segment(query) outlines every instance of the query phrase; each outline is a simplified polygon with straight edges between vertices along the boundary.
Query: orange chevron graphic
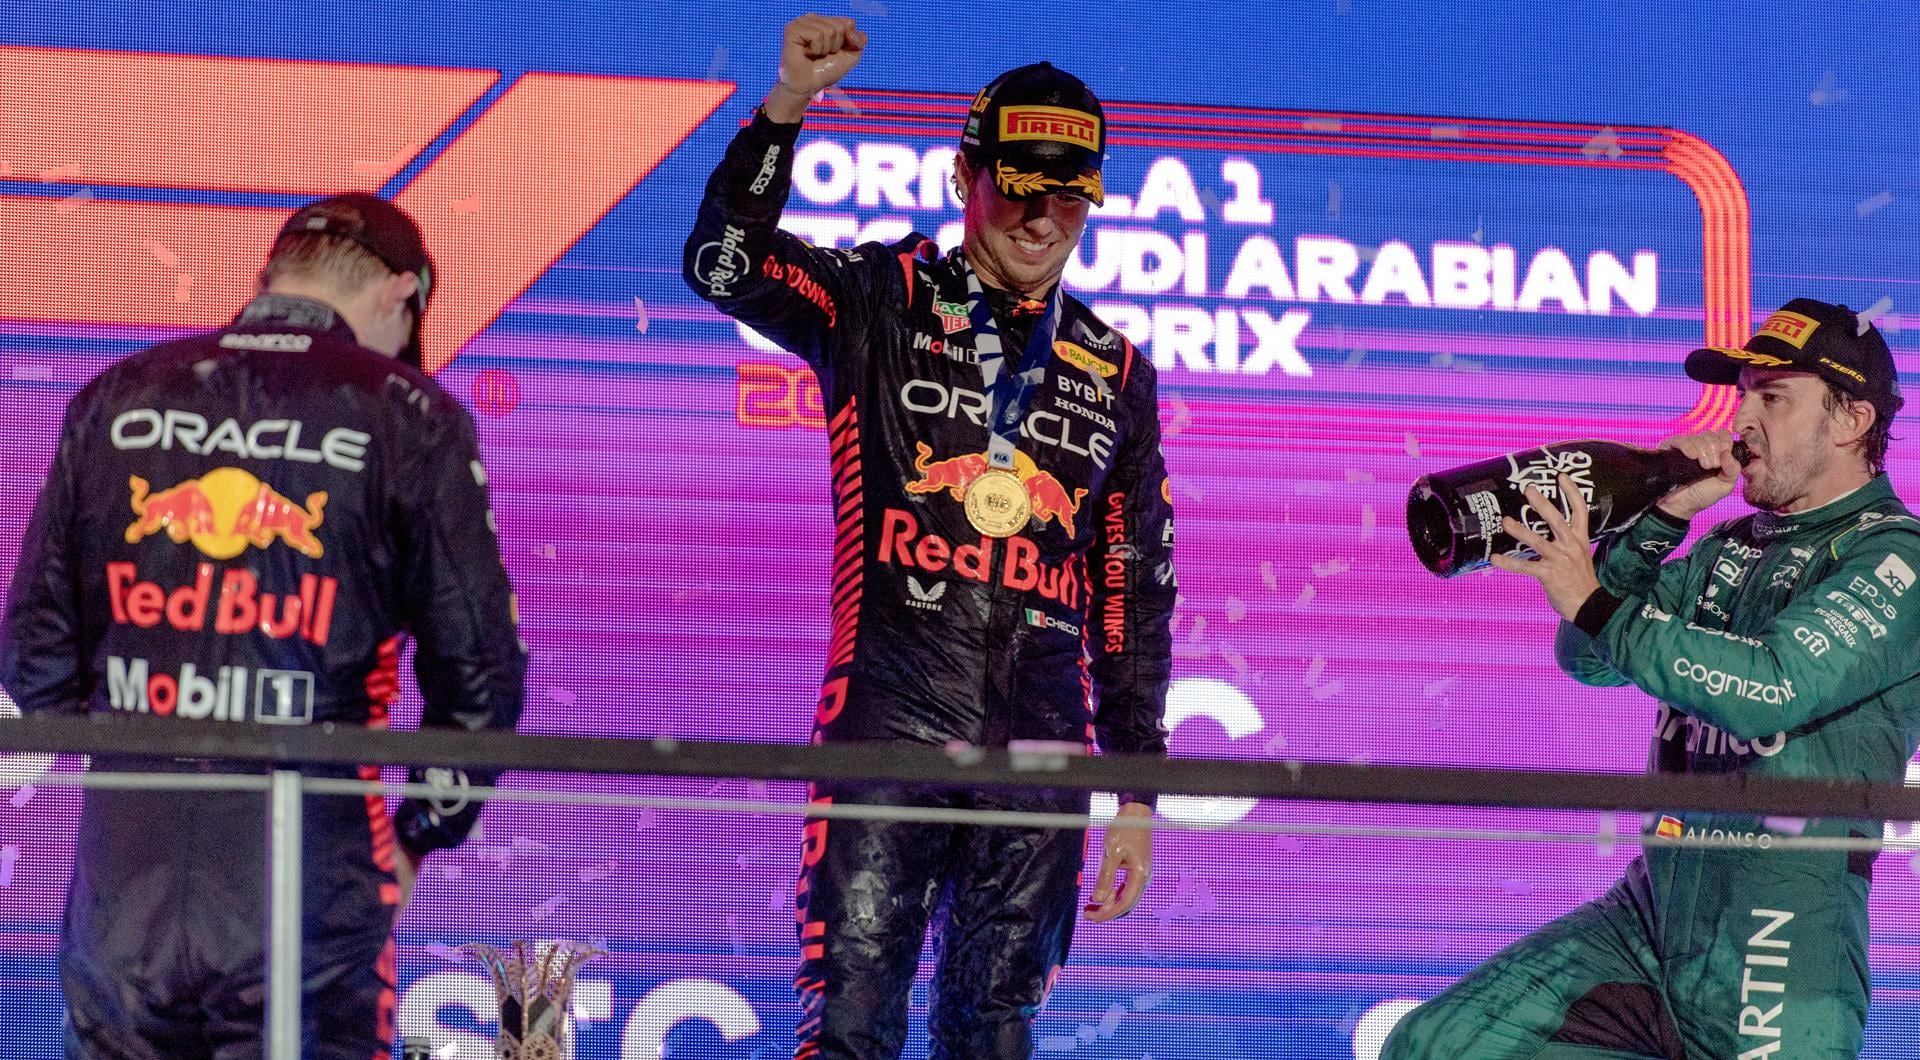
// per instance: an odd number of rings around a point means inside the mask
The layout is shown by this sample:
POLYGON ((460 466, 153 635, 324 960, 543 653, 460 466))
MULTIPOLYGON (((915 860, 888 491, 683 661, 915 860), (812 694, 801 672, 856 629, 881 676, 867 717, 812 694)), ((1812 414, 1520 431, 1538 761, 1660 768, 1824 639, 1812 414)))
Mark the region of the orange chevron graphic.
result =
MULTIPOLYGON (((0 98, 6 98, 7 120, 0 122, 0 177, 99 187, 149 187, 312 195, 377 190, 414 161, 501 79, 498 71, 0 46, 0 98)), ((440 270, 423 342, 429 372, 444 366, 732 94, 731 83, 530 72, 518 78, 395 196, 420 222, 440 270)), ((262 257, 286 209, 121 201, 77 195, 66 199, 0 194, 0 317, 71 322, 182 326, 217 326, 251 295, 262 257)))

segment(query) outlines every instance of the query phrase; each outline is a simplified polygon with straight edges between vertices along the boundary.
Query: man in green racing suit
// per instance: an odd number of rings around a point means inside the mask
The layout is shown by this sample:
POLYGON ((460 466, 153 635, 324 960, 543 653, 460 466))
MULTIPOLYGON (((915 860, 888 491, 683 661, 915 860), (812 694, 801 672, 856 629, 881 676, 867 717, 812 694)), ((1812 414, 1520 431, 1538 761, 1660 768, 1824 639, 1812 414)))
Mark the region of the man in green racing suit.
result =
MULTIPOLYGON (((1920 528, 1882 472, 1889 422, 1902 403, 1886 343, 1844 307, 1798 298, 1773 315, 1743 348, 1696 350, 1686 361, 1690 377, 1742 387, 1734 427, 1752 454, 1744 469, 1732 457, 1733 434, 1712 431, 1667 441, 1720 474, 1674 491, 1604 550, 1596 571, 1579 484, 1561 477, 1566 513, 1536 492, 1529 497, 1551 537, 1507 520, 1506 529, 1540 558, 1497 557, 1499 567, 1537 578, 1561 617, 1556 657, 1569 676, 1589 685, 1636 685, 1660 701, 1649 768, 1664 773, 1737 773, 1899 783, 1920 731, 1920 598, 1904 600, 1920 569, 1920 528), (1690 517, 1728 495, 1744 475, 1744 497, 1760 511, 1715 527, 1681 559, 1662 562, 1684 538, 1690 517)), ((1403 1020, 1384 1047, 1385 1060, 1609 1057, 1702 1060, 1856 1057, 1861 1046, 1869 996, 1867 903, 1873 850, 1778 849, 1780 836, 1879 837, 1878 821, 1656 812, 1647 831, 1683 845, 1650 845, 1609 892, 1503 950, 1403 1020)))

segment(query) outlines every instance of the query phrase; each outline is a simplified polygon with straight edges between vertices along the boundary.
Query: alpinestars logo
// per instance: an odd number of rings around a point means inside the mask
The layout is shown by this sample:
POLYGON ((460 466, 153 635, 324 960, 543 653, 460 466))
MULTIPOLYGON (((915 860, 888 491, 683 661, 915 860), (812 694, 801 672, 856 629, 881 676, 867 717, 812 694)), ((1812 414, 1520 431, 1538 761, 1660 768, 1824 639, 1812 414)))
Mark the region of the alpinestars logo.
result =
POLYGON ((934 581, 930 587, 922 584, 915 576, 908 575, 906 579, 909 597, 906 601, 908 607, 933 612, 940 612, 943 606, 942 602, 947 589, 947 583, 943 581, 934 581))

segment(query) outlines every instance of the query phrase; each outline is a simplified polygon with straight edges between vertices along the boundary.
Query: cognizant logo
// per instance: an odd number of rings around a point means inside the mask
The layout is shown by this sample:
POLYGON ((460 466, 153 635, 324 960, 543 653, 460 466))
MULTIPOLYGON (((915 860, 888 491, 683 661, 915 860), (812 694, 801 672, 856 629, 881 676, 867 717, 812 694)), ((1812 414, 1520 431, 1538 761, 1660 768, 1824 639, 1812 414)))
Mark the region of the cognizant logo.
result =
POLYGON ((1766 684, 1740 677, 1693 662, 1682 656, 1673 665, 1674 674, 1704 687, 1711 695, 1731 694, 1737 697, 1774 705, 1779 705, 1792 701, 1796 696, 1789 679, 1778 685, 1766 684))

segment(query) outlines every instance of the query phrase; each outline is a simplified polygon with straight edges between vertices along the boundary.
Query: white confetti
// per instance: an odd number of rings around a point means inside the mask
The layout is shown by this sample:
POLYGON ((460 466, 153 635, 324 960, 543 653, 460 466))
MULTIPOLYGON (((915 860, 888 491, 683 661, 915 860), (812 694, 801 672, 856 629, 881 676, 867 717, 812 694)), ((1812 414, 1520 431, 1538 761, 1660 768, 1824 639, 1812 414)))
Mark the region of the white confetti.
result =
POLYGON ((573 707, 577 705, 578 697, 576 693, 568 689, 557 686, 550 686, 545 690, 548 698, 564 706, 573 707))
POLYGON ((1165 433, 1166 437, 1171 438, 1185 429, 1192 422, 1192 414, 1190 408, 1178 392, 1168 391, 1167 395, 1169 404, 1174 411, 1165 433))
POLYGON ((89 188, 82 187, 77 191, 67 196, 55 205, 56 212, 71 213, 81 205, 91 201, 95 197, 89 188))
POLYGON ((406 143, 385 160, 354 160, 351 165, 352 171, 358 175, 377 177, 383 184, 404 169, 410 160, 418 154, 424 145, 419 143, 406 143))
POLYGON ((1125 1008, 1118 1003, 1114 1003, 1109 1006, 1098 1027, 1098 1033, 1101 1038, 1111 1038, 1116 1034, 1120 1022, 1125 1014, 1125 1008))
POLYGON ((1376 528, 1377 516, 1375 508, 1370 504, 1362 505, 1361 517, 1360 540, 1365 541, 1371 540, 1376 528))
POLYGON ((1240 597, 1229 595, 1225 601, 1225 609, 1228 623, 1236 623, 1241 621, 1246 617, 1248 609, 1246 604, 1240 597))
POLYGON ((711 58, 709 67, 706 74, 706 81, 718 80, 729 61, 729 50, 724 46, 716 46, 711 58))
POLYGON ((553 560, 557 558, 557 551, 556 546, 550 543, 545 543, 534 546, 532 550, 533 555, 537 557, 549 560, 553 560))
POLYGON ((425 948, 426 954, 445 961, 456 963, 462 961, 462 955, 444 943, 436 942, 428 944, 425 948))
POLYGON ((562 905, 566 904, 570 899, 568 895, 562 893, 553 896, 531 910, 527 913, 529 920, 536 922, 542 921, 549 917, 562 905))
POLYGON ((80 170, 78 165, 70 163, 49 168, 42 171, 39 180, 44 183, 62 183, 67 182, 78 175, 80 170))
POLYGON ((857 116, 862 112, 849 96, 836 85, 828 87, 822 94, 831 101, 842 111, 848 115, 857 116))
POLYGON ((1351 483, 1375 483, 1375 477, 1373 473, 1364 469, 1348 468, 1344 472, 1346 482, 1351 483))
POLYGON ((1438 368, 1442 368, 1452 366, 1454 359, 1454 355, 1450 352, 1443 351, 1435 354, 1430 359, 1430 366, 1438 368))
POLYGON ((1809 100, 1812 106, 1821 106, 1842 101, 1848 96, 1848 90, 1836 87, 1836 73, 1832 70, 1828 70, 1824 74, 1820 83, 1809 95, 1809 100))
POLYGON ((1524 896, 1532 893, 1534 888, 1532 882, 1524 879, 1511 878, 1501 881, 1501 888, 1504 893, 1510 896, 1524 896))
POLYGON ((9 800, 11 806, 15 809, 23 809, 35 795, 37 789, 31 784, 22 784, 13 794, 9 800))
POLYGON ((650 325, 650 320, 643 299, 636 295, 633 299, 636 317, 636 330, 641 333, 646 333, 650 325))
POLYGON ((181 261, 178 256, 163 244, 153 240, 143 241, 143 246, 154 260, 171 269, 178 269, 181 265, 181 261))
POLYGON ((1316 118, 1306 120, 1303 124, 1303 128, 1309 131, 1332 132, 1340 132, 1342 127, 1340 119, 1336 118, 1316 118))
POLYGON ((21 855, 20 847, 16 844, 9 844, 0 848, 0 888, 10 887, 14 874, 16 865, 21 855))
POLYGON ((1326 213, 1329 218, 1337 219, 1340 214, 1342 195, 1341 187, 1337 181, 1329 180, 1328 185, 1328 192, 1326 208, 1326 213))
POLYGON ((1407 454, 1411 459, 1421 459, 1421 451, 1420 442, 1412 432, 1404 432, 1404 447, 1407 454))
POLYGON ((435 1053, 437 1060, 453 1060, 459 1054, 459 1047, 457 1042, 450 1041, 435 1053))
POLYGON ((1248 680, 1250 675, 1250 668, 1245 658, 1235 649, 1229 645, 1221 645, 1220 652, 1222 658, 1233 670, 1236 677, 1244 682, 1248 680))
POLYGON ((1615 849, 1617 836, 1615 817, 1609 814, 1602 814, 1597 831, 1596 856, 1602 859, 1611 857, 1615 849))
POLYGON ((1327 660, 1322 656, 1315 656, 1310 662, 1303 684, 1310 687, 1316 684, 1327 667, 1327 660))
POLYGON ((1310 695, 1317 701, 1323 702, 1338 694, 1342 688, 1342 683, 1338 680, 1333 680, 1315 686, 1310 689, 1310 695))
POLYGON ((1469 235, 1473 242, 1478 243, 1484 242, 1485 235, 1484 216, 1477 216, 1476 229, 1469 235))
POLYGON ((1330 577, 1342 574, 1352 569, 1351 561, 1342 557, 1337 557, 1332 559, 1312 564, 1311 569, 1314 575, 1318 577, 1330 577))
POLYGON ((593 883, 602 881, 618 873, 621 866, 619 860, 611 860, 582 869, 579 874, 580 881, 586 883, 593 883))
POLYGON ((1303 610, 1310 605, 1316 594, 1314 587, 1310 582, 1304 584, 1298 596, 1294 602, 1293 608, 1297 611, 1303 610))
POLYGON ((883 18, 887 16, 888 10, 887 6, 877 0, 851 0, 849 6, 851 10, 857 13, 883 18))
POLYGON ((1462 138, 1462 128, 1458 125, 1437 125, 1430 128, 1430 135, 1433 140, 1457 140, 1462 138))
POLYGON ((1880 317, 1891 311, 1893 307, 1893 301, 1890 296, 1884 295, 1870 306, 1856 314, 1857 334, 1865 334, 1869 327, 1873 323, 1880 317))
POLYGON ((1582 147, 1581 152, 1587 159, 1596 159, 1603 154, 1610 159, 1619 159, 1623 153, 1619 146, 1617 133, 1609 126, 1603 128, 1582 147))
POLYGON ((1359 367, 1367 352, 1362 348, 1355 347, 1349 354, 1344 363, 1345 367, 1350 369, 1359 367))
POLYGON ((1166 1003, 1170 995, 1164 992, 1158 992, 1140 995, 1136 995, 1131 1002, 1132 1007, 1135 1012, 1142 1012, 1149 1011, 1166 1003))
POLYGON ((1277 590, 1277 579, 1272 561, 1262 561, 1259 568, 1263 584, 1270 590, 1277 590))
POLYGON ((1205 615, 1195 616, 1191 629, 1188 635, 1188 640, 1191 642, 1199 640, 1202 637, 1207 626, 1207 621, 1205 615))
POLYGON ((1283 733, 1275 733, 1273 737, 1267 742, 1263 750, 1266 755, 1276 756, 1284 752, 1288 745, 1287 739, 1283 733))
POLYGON ((188 304, 191 300, 191 294, 194 278, 192 274, 182 273, 176 277, 176 283, 174 298, 176 304, 188 304))
POLYGON ((1890 190, 1886 190, 1862 200, 1856 204, 1856 216, 1862 218, 1892 203, 1894 196, 1890 190))
MULTIPOLYGON (((1224 206, 1217 194, 1210 188, 1206 188, 1199 191, 1199 195, 1205 211, 1209 216, 1217 217, 1223 214, 1224 206)), ((1101 377, 1095 375, 1096 379, 1101 377)))
POLYGON ((1462 679, 1458 675, 1454 675, 1430 682, 1423 688, 1423 696, 1431 701, 1449 690, 1462 679))

